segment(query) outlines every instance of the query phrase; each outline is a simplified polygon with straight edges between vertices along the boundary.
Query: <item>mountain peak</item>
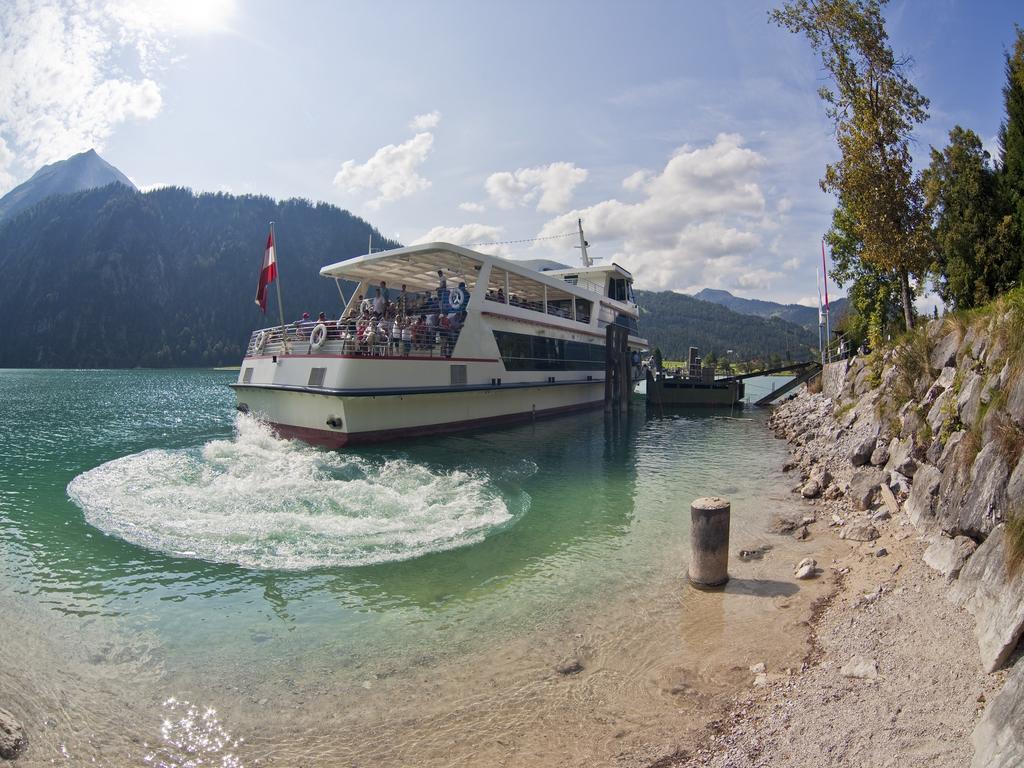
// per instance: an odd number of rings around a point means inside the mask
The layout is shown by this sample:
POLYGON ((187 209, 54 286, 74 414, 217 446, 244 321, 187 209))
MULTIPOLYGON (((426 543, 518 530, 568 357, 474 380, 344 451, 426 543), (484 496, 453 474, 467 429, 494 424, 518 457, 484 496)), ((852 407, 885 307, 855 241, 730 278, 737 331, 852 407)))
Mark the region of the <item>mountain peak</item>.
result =
POLYGON ((51 195, 72 193, 117 183, 136 189, 130 179, 100 156, 95 149, 91 149, 42 167, 27 181, 13 189, 0 199, 0 222, 13 217, 51 195))

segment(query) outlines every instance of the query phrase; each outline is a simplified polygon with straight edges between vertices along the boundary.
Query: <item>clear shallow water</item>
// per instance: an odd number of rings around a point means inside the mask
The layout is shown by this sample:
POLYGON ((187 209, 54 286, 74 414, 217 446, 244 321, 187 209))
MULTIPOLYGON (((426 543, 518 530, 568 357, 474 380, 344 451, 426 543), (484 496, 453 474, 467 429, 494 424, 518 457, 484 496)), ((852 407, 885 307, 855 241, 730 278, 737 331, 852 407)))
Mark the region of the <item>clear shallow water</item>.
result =
MULTIPOLYGON (((715 631, 753 619, 759 585, 738 584, 730 608, 695 597, 680 602, 679 575, 685 568, 689 500, 712 492, 730 496, 734 505, 733 540, 760 539, 766 506, 792 503, 774 475, 784 450, 750 411, 742 421, 689 413, 651 421, 636 409, 624 423, 606 423, 602 413, 337 454, 278 440, 259 425, 233 416, 232 373, 203 371, 0 371, 0 607, 16 621, 0 632, 0 669, 28 655, 27 670, 0 676, 0 692, 14 697, 35 735, 31 760, 141 765, 158 752, 166 765, 183 764, 180 729, 162 732, 182 720, 210 731, 210 743, 229 745, 236 764, 328 764, 373 753, 385 762, 445 763, 467 729, 497 744, 499 734, 517 734, 524 757, 540 721, 558 717, 580 735, 631 710, 668 723, 679 702, 666 707, 663 681, 688 666, 715 631), (596 671, 581 690, 560 692, 550 687, 550 665, 566 654, 587 655, 596 671), (183 719, 175 696, 195 702, 196 716, 183 719), (204 715, 212 706, 228 721, 204 715)), ((545 764, 542 745, 536 756, 519 764, 545 764)))

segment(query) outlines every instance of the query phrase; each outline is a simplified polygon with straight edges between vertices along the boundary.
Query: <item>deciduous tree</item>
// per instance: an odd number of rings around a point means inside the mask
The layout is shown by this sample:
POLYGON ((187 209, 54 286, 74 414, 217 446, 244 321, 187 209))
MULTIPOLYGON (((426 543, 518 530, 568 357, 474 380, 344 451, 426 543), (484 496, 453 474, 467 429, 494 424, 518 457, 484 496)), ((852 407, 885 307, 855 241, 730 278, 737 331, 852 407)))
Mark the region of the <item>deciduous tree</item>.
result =
POLYGON ((909 60, 897 58, 890 47, 881 10, 884 0, 792 0, 769 14, 772 21, 806 37, 820 57, 833 85, 818 92, 826 104, 826 113, 834 123, 841 159, 826 166, 822 189, 835 194, 848 213, 851 226, 862 245, 859 256, 869 268, 894 274, 906 328, 913 326, 911 277, 921 280, 928 267, 928 248, 922 235, 925 217, 919 179, 913 173, 909 144, 914 126, 926 119, 928 101, 906 77, 909 60))

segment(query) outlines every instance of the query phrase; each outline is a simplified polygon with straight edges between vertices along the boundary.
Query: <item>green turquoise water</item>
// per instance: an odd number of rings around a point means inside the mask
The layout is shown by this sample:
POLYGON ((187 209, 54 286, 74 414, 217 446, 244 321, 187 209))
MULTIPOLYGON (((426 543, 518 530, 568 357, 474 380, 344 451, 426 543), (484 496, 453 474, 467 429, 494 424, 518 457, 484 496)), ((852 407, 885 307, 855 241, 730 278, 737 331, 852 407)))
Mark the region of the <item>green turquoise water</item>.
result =
MULTIPOLYGON (((607 421, 602 413, 345 452, 326 452, 275 438, 264 426, 234 413, 229 371, 0 371, 0 600, 8 620, 0 632, 0 690, 31 723, 34 744, 26 764, 250 765, 329 764, 373 744, 382 706, 458 722, 489 674, 530 693, 516 707, 495 696, 486 720, 498 732, 526 726, 530 716, 562 706, 533 691, 529 670, 538 649, 562 645, 580 623, 601 623, 603 635, 585 641, 610 659, 631 632, 627 609, 639 589, 666 595, 688 545, 687 503, 697 496, 721 493, 734 501, 734 536, 760 536, 766 498, 788 504, 775 472, 785 451, 752 411, 736 420, 692 413, 651 420, 637 407, 628 419, 607 421), (348 736, 315 725, 344 711, 348 736), (302 747, 283 735, 308 730, 302 747), (426 670, 437 690, 415 680, 426 670), (208 762, 187 763, 192 754, 206 754, 208 762), (196 713, 173 697, 197 703, 196 713), (222 712, 202 719, 205 706, 222 712), (25 655, 25 670, 10 672, 25 655)), ((424 756, 436 747, 436 728, 408 723, 399 730, 424 756)), ((664 654, 653 639, 639 653, 664 654)), ((772 384, 748 383, 750 396, 772 384)))

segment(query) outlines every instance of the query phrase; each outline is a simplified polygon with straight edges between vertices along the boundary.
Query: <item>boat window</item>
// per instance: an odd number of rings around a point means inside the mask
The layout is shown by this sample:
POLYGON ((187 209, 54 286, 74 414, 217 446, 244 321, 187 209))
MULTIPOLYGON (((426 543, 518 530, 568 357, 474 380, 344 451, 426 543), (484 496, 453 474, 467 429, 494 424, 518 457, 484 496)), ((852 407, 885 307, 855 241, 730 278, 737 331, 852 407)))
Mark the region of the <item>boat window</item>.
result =
POLYGON ((499 331, 493 331, 506 371, 558 371, 581 370, 603 370, 605 366, 605 349, 603 345, 499 331))
POLYGON ((450 382, 452 386, 461 386, 467 384, 467 366, 463 364, 461 365, 450 365, 450 382))
POLYGON ((508 296, 511 290, 511 282, 509 273, 505 270, 497 268, 492 268, 486 294, 487 299, 501 303, 508 304, 508 296))
POLYGON ((522 275, 495 267, 492 269, 487 291, 485 296, 488 300, 566 319, 573 319, 584 324, 589 324, 592 313, 593 302, 577 297, 573 294, 556 286, 546 284, 522 275))
POLYGON ((242 383, 247 384, 251 383, 253 375, 253 367, 246 367, 243 374, 243 379, 242 383))
POLYGON ((608 297, 614 300, 621 301, 627 301, 627 288, 625 279, 613 277, 609 279, 608 290, 608 297))
POLYGON ((311 367, 307 385, 311 387, 322 387, 325 377, 326 367, 311 367))

